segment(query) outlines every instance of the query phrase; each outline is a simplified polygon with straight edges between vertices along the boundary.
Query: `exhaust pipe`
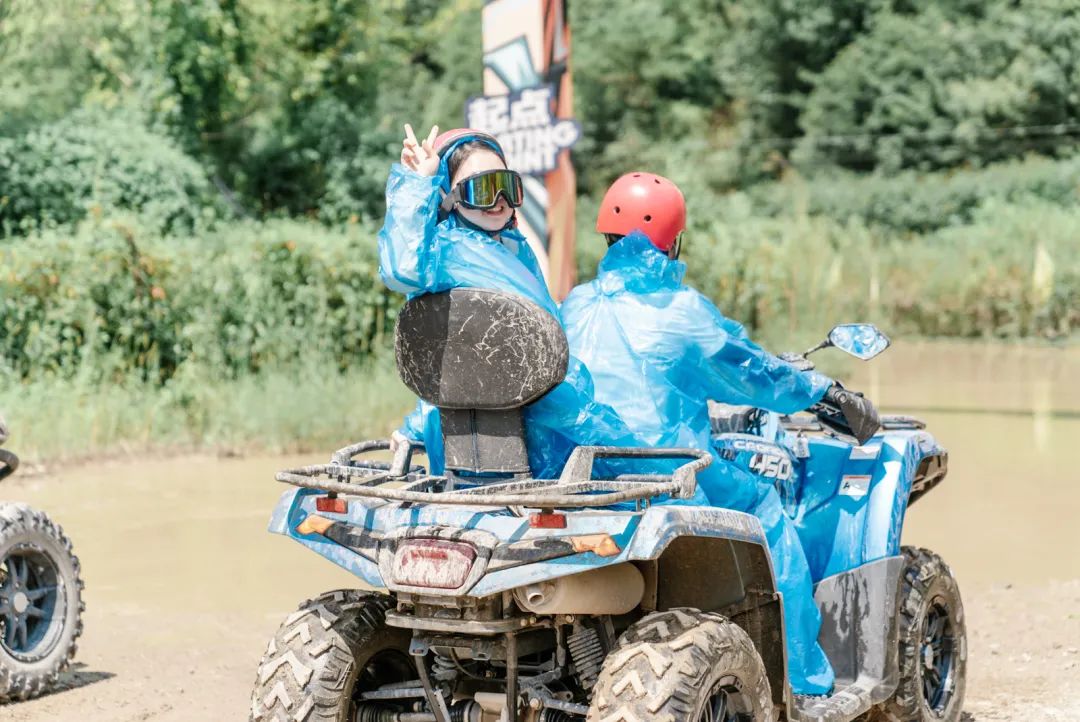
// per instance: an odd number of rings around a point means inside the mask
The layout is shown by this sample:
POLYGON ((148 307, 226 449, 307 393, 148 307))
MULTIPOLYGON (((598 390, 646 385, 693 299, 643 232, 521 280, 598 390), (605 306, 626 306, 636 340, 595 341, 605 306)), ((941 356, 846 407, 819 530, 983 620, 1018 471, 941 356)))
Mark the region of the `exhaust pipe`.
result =
POLYGON ((520 606, 533 613, 546 615, 565 614, 617 615, 631 611, 641 602, 644 592, 644 579, 641 573, 632 563, 621 563, 551 580, 535 583, 514 590, 515 598, 520 606))

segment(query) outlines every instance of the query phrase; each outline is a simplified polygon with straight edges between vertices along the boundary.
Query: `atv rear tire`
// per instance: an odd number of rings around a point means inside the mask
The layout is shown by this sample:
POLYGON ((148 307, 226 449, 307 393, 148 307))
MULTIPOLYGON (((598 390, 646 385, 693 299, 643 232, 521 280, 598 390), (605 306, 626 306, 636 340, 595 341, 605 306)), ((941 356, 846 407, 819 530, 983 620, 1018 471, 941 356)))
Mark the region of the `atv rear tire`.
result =
POLYGON ((763 664, 750 638, 742 629, 722 616, 685 608, 650 614, 626 630, 604 662, 587 715, 587 722, 649 722, 654 719, 669 722, 772 722, 773 712, 770 689, 763 664))
POLYGON ((965 617, 958 586, 947 564, 936 554, 928 550, 904 546, 905 565, 899 607, 899 685, 894 697, 878 708, 878 718, 895 722, 957 722, 961 719, 966 679, 966 636, 965 617))
POLYGON ((24 700, 38 695, 55 685, 60 673, 68 667, 77 649, 77 639, 82 631, 81 614, 84 608, 81 598, 82 585, 79 561, 72 551, 71 542, 47 515, 21 503, 0 503, 0 702, 24 700))
POLYGON ((252 697, 250 720, 303 720, 307 722, 353 722, 357 693, 388 683, 416 679, 416 669, 408 652, 411 636, 408 631, 385 626, 385 612, 395 604, 389 596, 353 590, 328 592, 304 603, 286 619, 270 642, 260 664, 252 697))

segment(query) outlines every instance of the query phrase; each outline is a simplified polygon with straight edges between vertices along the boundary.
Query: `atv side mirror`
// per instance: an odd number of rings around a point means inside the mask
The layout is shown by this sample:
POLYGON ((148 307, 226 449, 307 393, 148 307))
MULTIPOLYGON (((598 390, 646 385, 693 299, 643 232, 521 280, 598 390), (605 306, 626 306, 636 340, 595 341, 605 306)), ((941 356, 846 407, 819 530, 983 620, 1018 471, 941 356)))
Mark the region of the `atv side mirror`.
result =
POLYGON ((842 324, 834 327, 830 332, 828 338, 828 344, 862 360, 868 360, 878 355, 888 348, 890 344, 890 339, 872 324, 842 324))

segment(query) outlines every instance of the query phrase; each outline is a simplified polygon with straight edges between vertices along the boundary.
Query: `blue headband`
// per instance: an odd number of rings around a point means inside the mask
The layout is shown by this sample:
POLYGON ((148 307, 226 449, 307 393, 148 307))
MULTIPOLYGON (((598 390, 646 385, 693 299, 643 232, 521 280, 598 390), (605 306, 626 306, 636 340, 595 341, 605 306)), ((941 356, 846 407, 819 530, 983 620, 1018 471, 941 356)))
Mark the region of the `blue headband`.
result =
POLYGON ((465 135, 452 143, 441 155, 439 168, 440 182, 440 186, 444 192, 449 193, 451 189, 450 184, 450 175, 448 166, 448 162, 453 153, 462 145, 469 142, 478 141, 487 145, 502 159, 505 165, 506 160, 502 148, 497 144, 484 137, 477 135, 465 135))

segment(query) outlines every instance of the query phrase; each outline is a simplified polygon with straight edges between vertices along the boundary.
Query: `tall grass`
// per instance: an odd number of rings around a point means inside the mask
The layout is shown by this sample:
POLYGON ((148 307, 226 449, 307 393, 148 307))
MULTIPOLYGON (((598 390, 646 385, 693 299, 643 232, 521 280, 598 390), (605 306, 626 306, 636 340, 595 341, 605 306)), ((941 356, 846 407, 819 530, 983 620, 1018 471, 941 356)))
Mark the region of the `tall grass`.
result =
MULTIPOLYGON (((683 259, 688 265, 687 282, 714 300, 723 313, 746 324, 758 339, 774 348, 793 349, 821 338, 835 322, 872 321, 894 336, 1065 340, 1080 329, 1080 205, 1065 206, 1031 198, 1014 203, 991 199, 973 211, 970 222, 915 237, 853 218, 843 221, 793 208, 777 216, 761 216, 747 203, 730 202, 722 217, 699 219, 686 231, 683 259)), ((579 229, 579 276, 591 278, 604 251, 604 240, 583 224, 579 229)))
MULTIPOLYGON (((55 229, 0 245, 0 412, 8 415, 14 435, 11 443, 31 459, 60 459, 162 448, 295 450, 333 447, 364 436, 385 436, 410 406, 411 397, 398 380, 387 345, 401 298, 387 292, 378 279, 373 227, 329 228, 304 221, 226 224, 206 236, 157 238, 133 222, 95 221, 70 231, 55 229)), ((723 312, 747 325, 756 340, 774 351, 803 349, 816 342, 837 322, 873 321, 892 336, 1068 339, 1080 326, 1080 206, 1027 196, 1018 200, 991 198, 972 210, 966 222, 914 236, 852 217, 842 220, 795 207, 764 216, 748 200, 728 199, 722 215, 695 219, 686 237, 687 282, 715 300, 723 312)), ((601 237, 583 224, 579 237, 582 274, 591 275, 605 248, 601 237)))
POLYGON ((0 411, 7 419, 13 435, 8 445, 30 461, 56 461, 162 450, 255 451, 286 452, 333 449, 363 438, 385 438, 411 407, 415 397, 399 382, 391 355, 384 350, 343 373, 334 362, 315 361, 289 368, 270 369, 233 379, 194 374, 175 377, 163 384, 134 380, 120 384, 94 384, 81 379, 49 378, 8 386, 0 397, 0 411))

